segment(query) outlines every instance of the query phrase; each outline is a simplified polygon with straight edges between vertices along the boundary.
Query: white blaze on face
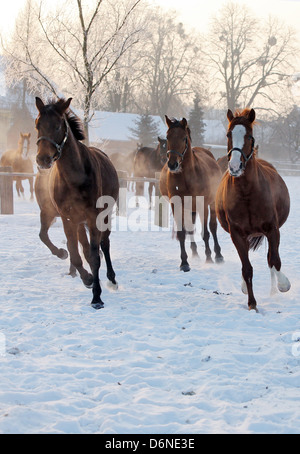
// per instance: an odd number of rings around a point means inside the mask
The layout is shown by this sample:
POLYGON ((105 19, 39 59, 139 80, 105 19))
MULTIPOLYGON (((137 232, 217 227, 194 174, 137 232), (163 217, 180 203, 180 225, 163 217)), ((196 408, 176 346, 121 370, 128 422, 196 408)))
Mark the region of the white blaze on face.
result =
POLYGON ((25 159, 23 160, 27 159, 28 147, 28 143, 27 139, 24 141, 22 155, 22 159, 25 159))
MULTIPOLYGON (((244 142, 246 133, 246 128, 242 125, 238 125, 233 128, 232 133, 232 148, 238 148, 242 150, 244 146, 244 142)), ((231 157, 229 163, 229 168, 230 174, 236 176, 240 176, 243 172, 241 168, 241 153, 237 150, 233 150, 231 154, 231 157)))

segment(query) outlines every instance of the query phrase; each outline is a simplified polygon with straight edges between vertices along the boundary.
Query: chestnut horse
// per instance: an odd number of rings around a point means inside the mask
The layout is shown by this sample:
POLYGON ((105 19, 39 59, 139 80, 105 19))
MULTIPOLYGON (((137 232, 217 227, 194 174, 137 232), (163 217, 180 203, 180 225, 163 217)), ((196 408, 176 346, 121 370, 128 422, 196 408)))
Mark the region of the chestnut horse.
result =
POLYGON ((108 220, 111 214, 114 201, 118 198, 119 183, 117 173, 109 158, 101 151, 93 147, 88 147, 79 141, 84 138, 78 118, 70 113, 69 108, 72 97, 67 100, 62 99, 45 105, 37 96, 36 104, 39 114, 36 120, 36 128, 38 133, 36 162, 41 169, 51 169, 49 180, 49 192, 52 203, 62 220, 71 262, 78 271, 82 280, 87 287, 92 285, 93 295, 91 305, 96 309, 102 308, 104 304, 101 299, 101 288, 99 280, 100 259, 99 248, 103 251, 107 267, 107 278, 116 286, 115 275, 111 262, 109 237, 110 233, 108 220), (92 275, 85 270, 78 249, 78 234, 80 225, 87 225, 90 239, 89 254, 89 263, 92 271, 92 275))
MULTIPOLYGON (((193 233, 196 216, 198 210, 202 224, 203 238, 205 245, 206 262, 211 262, 211 251, 209 246, 208 213, 210 206, 210 218, 209 227, 213 237, 216 262, 223 262, 221 250, 217 237, 217 223, 215 209, 215 196, 218 185, 221 179, 221 171, 215 159, 210 151, 199 147, 192 148, 190 130, 184 117, 181 121, 170 119, 166 116, 166 122, 168 127, 167 136, 167 162, 161 171, 160 186, 161 194, 168 199, 171 204, 173 214, 177 229, 177 238, 180 242, 181 256, 181 262, 180 269, 185 272, 190 271, 185 245, 186 233, 193 233), (176 201, 180 201, 181 209, 176 208, 176 201)), ((191 247, 193 255, 197 255, 197 246, 192 238, 191 247)))
MULTIPOLYGON (((32 174, 34 173, 33 164, 29 156, 30 146, 30 141, 31 133, 20 133, 20 137, 18 142, 18 146, 17 150, 7 150, 2 156, 0 162, 1 166, 8 166, 12 167, 12 171, 16 173, 25 173, 32 174)), ((16 182, 16 188, 18 196, 24 195, 24 189, 22 184, 22 180, 28 179, 30 188, 31 198, 33 200, 34 185, 33 183, 34 177, 25 177, 17 176, 13 178, 16 182)))
MULTIPOLYGON (((155 178, 155 172, 160 172, 167 160, 166 151, 167 141, 158 137, 158 144, 156 148, 146 147, 138 147, 134 159, 133 175, 136 177, 142 177, 155 178)), ((152 199, 152 194, 155 183, 150 182, 148 187, 149 201, 149 207, 151 207, 152 199)), ((136 196, 142 195, 144 183, 136 182, 136 196)))
POLYGON ((253 292, 252 282, 253 274, 253 269, 248 257, 249 249, 257 249, 265 236, 268 241, 268 264, 271 271, 272 285, 272 290, 274 290, 276 276, 279 291, 285 292, 290 289, 290 283, 286 276, 281 272, 281 262, 278 249, 280 240, 279 228, 283 225, 289 215, 290 203, 289 192, 283 180, 271 164, 261 159, 256 158, 254 151, 253 125, 255 118, 255 110, 246 109, 233 115, 231 109, 226 113, 229 122, 227 135, 228 139, 228 171, 224 175, 216 196, 216 206, 217 216, 222 226, 230 235, 239 255, 242 265, 242 275, 243 279, 242 288, 243 292, 248 294, 248 309, 256 309, 257 304, 253 292))

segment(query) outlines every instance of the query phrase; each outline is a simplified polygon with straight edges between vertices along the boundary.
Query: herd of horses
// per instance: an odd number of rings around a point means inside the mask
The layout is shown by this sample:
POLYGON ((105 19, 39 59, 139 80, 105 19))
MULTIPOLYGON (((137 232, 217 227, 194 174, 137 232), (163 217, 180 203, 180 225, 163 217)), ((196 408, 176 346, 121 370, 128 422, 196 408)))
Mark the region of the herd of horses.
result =
MULTIPOLYGON (((267 260, 271 273, 272 292, 276 290, 276 284, 281 293, 290 290, 290 282, 282 272, 279 253, 280 229, 289 215, 290 205, 289 193, 285 182, 270 163, 258 157, 258 148, 255 144, 253 129, 255 122, 255 111, 249 108, 233 113, 228 109, 227 155, 217 161, 211 152, 205 148, 192 146, 191 132, 186 119, 165 118, 167 127, 166 139, 159 139, 157 148, 139 147, 133 156, 134 176, 154 177, 155 172, 160 172, 160 192, 170 202, 177 231, 177 236, 180 246, 180 270, 188 272, 190 267, 185 246, 186 235, 190 233, 192 254, 197 256, 197 245, 193 238, 195 222, 198 214, 202 225, 202 236, 205 246, 206 262, 212 262, 209 238, 211 233, 214 244, 215 262, 220 263, 224 261, 217 235, 217 219, 225 231, 229 233, 242 263, 242 291, 248 295, 248 308, 258 310, 253 291, 253 269, 249 259, 249 250, 258 248, 264 237, 268 242, 267 260), (175 210, 174 199, 181 202, 181 210, 175 210), (199 199, 204 202, 199 208, 199 199)), ((113 207, 98 202, 107 196, 116 201, 118 197, 119 181, 116 166, 105 153, 94 147, 88 147, 83 143, 84 135, 82 123, 69 109, 72 98, 55 100, 46 104, 37 96, 36 105, 38 113, 35 124, 37 132, 37 149, 36 160, 38 171, 35 181, 35 195, 40 208, 40 238, 54 255, 62 259, 70 258, 70 274, 74 276, 78 272, 84 284, 92 289, 92 308, 99 309, 104 306, 99 279, 100 259, 102 252, 106 261, 107 277, 112 286, 118 287, 110 255, 110 218, 113 207), (67 241, 67 250, 58 248, 49 240, 48 229, 57 216, 61 217, 67 241), (78 246, 79 242, 82 247, 84 256, 90 269, 85 270, 78 246), (105 222, 99 227, 99 214, 103 214, 105 222)), ((1 158, 1 166, 11 165, 14 172, 33 173, 33 166, 28 156, 30 134, 21 134, 18 150, 7 152, 1 158)), ((16 176, 17 193, 24 192, 21 177, 16 176)), ((149 198, 151 203, 152 185, 149 185, 149 198)), ((33 197, 33 184, 30 179, 31 196, 33 197)), ((137 195, 141 194, 141 188, 137 187, 137 195)))

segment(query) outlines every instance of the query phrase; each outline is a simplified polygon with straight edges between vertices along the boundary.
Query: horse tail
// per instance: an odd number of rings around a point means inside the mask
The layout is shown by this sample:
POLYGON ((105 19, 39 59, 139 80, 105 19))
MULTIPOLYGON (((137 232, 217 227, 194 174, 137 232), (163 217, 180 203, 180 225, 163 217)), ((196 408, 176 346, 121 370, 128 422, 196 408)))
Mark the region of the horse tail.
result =
POLYGON ((249 248, 254 251, 256 251, 262 244, 264 237, 264 235, 259 235, 261 236, 256 236, 249 238, 249 248))

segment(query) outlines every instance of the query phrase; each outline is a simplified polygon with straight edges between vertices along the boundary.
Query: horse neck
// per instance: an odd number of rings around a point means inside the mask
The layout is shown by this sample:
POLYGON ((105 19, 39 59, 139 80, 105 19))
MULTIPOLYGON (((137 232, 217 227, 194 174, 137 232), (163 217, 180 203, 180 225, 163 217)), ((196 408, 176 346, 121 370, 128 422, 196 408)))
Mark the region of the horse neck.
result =
POLYGON ((80 175, 83 174, 85 175, 85 170, 83 156, 82 152, 84 147, 86 148, 86 146, 76 140, 71 131, 70 131, 68 139, 65 144, 62 150, 61 156, 56 162, 59 173, 63 175, 65 179, 69 180, 80 181, 80 175))
POLYGON ((246 190, 251 190, 256 186, 257 186, 259 182, 258 179, 258 166, 257 161, 254 155, 253 155, 251 159, 247 162, 246 167, 244 173, 241 177, 237 178, 236 181, 241 184, 242 187, 246 190))

